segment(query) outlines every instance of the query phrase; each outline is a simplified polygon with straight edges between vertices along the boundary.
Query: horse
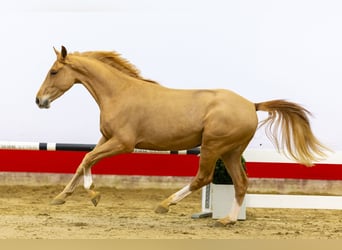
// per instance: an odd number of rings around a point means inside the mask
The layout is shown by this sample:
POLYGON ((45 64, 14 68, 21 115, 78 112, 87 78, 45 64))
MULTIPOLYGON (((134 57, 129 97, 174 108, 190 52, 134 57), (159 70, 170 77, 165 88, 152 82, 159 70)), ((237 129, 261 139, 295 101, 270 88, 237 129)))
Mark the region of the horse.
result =
POLYGON ((116 52, 104 51, 80 52, 69 53, 63 45, 60 51, 54 48, 57 58, 49 71, 36 96, 36 104, 41 108, 49 108, 51 103, 62 95, 77 83, 83 84, 98 104, 100 111, 100 130, 102 136, 93 150, 85 155, 69 183, 50 203, 56 205, 65 203, 66 198, 72 194, 83 176, 85 189, 88 193, 94 206, 98 204, 101 196, 94 186, 91 173, 91 167, 103 158, 125 153, 133 152, 135 148, 150 150, 183 150, 200 146, 199 170, 190 183, 158 204, 155 213, 167 213, 171 205, 175 205, 184 198, 212 181, 216 160, 222 159, 233 182, 235 190, 235 196, 231 210, 227 212, 227 216, 217 221, 215 225, 224 226, 235 224, 248 187, 248 179, 241 165, 241 156, 260 125, 266 125, 267 134, 278 150, 296 162, 309 166, 326 157, 327 148, 315 137, 310 126, 309 117, 311 113, 301 105, 281 99, 255 103, 248 100, 233 91, 221 89, 174 89, 165 87, 154 81, 142 77, 138 69, 116 52), (268 111, 269 117, 259 123, 256 111, 268 111))

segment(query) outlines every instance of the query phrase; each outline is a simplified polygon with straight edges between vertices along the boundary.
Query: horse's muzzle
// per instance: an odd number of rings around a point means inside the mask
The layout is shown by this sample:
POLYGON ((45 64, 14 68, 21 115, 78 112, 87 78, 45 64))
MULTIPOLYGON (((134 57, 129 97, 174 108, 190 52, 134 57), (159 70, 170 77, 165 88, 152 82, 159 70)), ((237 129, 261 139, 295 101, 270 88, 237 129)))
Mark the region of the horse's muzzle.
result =
POLYGON ((40 98, 36 97, 36 104, 37 104, 39 108, 49 108, 50 106, 50 102, 49 100, 44 98, 40 98))

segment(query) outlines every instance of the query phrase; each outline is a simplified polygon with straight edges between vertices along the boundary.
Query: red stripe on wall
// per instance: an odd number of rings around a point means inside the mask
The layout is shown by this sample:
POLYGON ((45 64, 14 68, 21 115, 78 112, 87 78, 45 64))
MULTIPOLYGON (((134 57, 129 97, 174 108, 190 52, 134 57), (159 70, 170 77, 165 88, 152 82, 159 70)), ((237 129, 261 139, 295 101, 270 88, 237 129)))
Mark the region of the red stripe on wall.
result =
MULTIPOLYGON (((151 154, 125 154, 103 159, 92 168, 92 173, 97 174, 136 175, 159 176, 193 176, 197 173, 198 157, 194 155, 173 155, 151 154)), ((14 150, 0 150, 0 171, 21 172, 63 173, 74 173, 76 169, 87 152, 65 151, 48 151, 14 150)))
MULTIPOLYGON (((96 174, 129 175, 162 176, 193 176, 197 173, 199 157, 192 155, 174 155, 152 154, 125 154, 104 159, 97 164, 92 168, 92 172, 96 174)), ((86 153, 87 152, 55 151, 8 150, 0 150, 0 172, 29 172, 52 173, 74 173, 86 153)), ((318 164, 313 167, 306 167, 302 165, 291 163, 275 163, 247 162, 247 172, 249 177, 256 178, 281 178, 304 179, 342 180, 342 164, 318 164)))
POLYGON ((303 165, 294 163, 271 163, 253 162, 249 162, 246 164, 248 175, 249 177, 258 178, 274 178, 297 179, 305 179, 328 180, 342 180, 342 164, 317 164, 311 167, 307 167, 303 165))

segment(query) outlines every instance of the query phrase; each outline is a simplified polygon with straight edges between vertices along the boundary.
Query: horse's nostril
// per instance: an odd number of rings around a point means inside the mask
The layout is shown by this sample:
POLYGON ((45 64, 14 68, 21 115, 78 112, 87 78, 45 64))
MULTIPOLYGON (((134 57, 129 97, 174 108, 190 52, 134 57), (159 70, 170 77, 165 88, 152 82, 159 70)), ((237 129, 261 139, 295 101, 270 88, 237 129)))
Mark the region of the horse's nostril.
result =
POLYGON ((39 108, 48 108, 50 107, 50 103, 49 99, 43 97, 43 98, 36 97, 36 100, 35 101, 39 108))

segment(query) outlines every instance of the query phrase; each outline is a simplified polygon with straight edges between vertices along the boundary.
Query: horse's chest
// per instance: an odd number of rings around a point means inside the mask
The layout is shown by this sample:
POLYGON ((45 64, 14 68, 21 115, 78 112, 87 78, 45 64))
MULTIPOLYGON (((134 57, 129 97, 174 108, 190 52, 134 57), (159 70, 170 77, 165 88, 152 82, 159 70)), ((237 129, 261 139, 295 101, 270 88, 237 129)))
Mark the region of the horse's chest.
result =
POLYGON ((104 137, 109 138, 113 136, 115 128, 114 129, 115 123, 115 119, 112 117, 108 115, 102 114, 101 112, 100 121, 100 130, 104 137))
POLYGON ((103 136, 107 137, 105 138, 110 138, 116 135, 121 133, 129 128, 130 126, 129 122, 121 116, 110 114, 101 114, 100 119, 100 130, 103 136))

